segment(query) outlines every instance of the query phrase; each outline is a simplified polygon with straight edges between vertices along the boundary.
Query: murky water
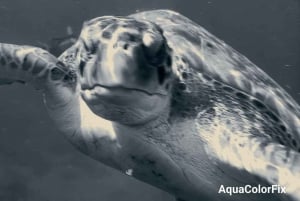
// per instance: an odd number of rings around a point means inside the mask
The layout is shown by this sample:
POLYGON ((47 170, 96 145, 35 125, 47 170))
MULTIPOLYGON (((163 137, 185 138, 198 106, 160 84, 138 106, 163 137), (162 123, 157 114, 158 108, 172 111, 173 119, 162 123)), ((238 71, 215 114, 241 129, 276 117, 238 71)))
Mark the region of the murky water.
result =
MULTIPOLYGON (((254 0, 250 1, 230 0, 192 0, 188 1, 178 0, 133 0, 129 1, 119 0, 52 0, 29 0, 25 1, 11 0, 0 0, 0 42, 36 45, 47 42, 52 38, 66 36, 66 27, 72 27, 75 34, 79 33, 83 21, 100 15, 125 15, 138 11, 165 8, 175 10, 192 19, 245 55, 277 81, 282 86, 300 103, 300 9, 298 0, 254 0)), ((35 90, 16 84, 12 86, 0 88, 0 201, 107 201, 116 200, 131 201, 138 200, 149 201, 153 200, 170 201, 174 199, 166 193, 122 175, 79 153, 61 136, 57 133, 44 109, 41 96, 35 90)))

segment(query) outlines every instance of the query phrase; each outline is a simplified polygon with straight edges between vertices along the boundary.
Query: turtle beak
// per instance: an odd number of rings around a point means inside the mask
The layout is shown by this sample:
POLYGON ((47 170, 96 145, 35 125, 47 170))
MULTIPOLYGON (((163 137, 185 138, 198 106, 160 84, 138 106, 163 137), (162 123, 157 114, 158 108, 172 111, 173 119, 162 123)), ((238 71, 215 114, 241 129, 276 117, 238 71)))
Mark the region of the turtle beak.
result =
POLYGON ((151 95, 157 94, 158 95, 167 95, 168 92, 164 85, 164 79, 165 75, 164 66, 164 61, 167 55, 165 50, 166 48, 162 37, 155 38, 154 34, 149 33, 142 36, 126 33, 125 32, 120 34, 115 39, 105 44, 101 44, 93 56, 85 63, 80 65, 82 76, 81 82, 83 90, 91 89, 97 86, 111 89, 122 88, 128 90, 136 90, 151 95))

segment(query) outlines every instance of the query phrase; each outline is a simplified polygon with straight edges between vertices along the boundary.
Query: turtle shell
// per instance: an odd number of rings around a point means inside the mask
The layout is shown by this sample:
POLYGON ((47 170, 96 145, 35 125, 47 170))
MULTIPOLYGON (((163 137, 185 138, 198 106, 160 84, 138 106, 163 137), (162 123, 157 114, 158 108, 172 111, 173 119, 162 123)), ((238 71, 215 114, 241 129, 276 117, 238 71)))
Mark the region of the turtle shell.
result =
MULTIPOLYGON (((150 21, 160 26, 169 46, 172 50, 173 58, 173 72, 177 75, 179 82, 178 87, 188 92, 194 92, 200 89, 199 85, 210 84, 212 89, 206 93, 215 93, 214 89, 218 87, 222 90, 226 91, 232 95, 242 99, 252 105, 258 110, 264 112, 268 118, 280 125, 281 129, 285 131, 287 130, 294 135, 294 141, 287 144, 291 146, 297 144, 298 150, 300 147, 300 107, 292 97, 270 77, 244 56, 197 24, 185 17, 173 11, 165 10, 155 10, 130 15, 138 20, 145 20, 150 21)), ((198 93, 194 99, 193 103, 202 97, 198 93)), ((198 101, 192 105, 196 107, 202 100, 198 101)), ((187 114, 196 113, 193 108, 187 114)), ((206 100, 205 104, 209 103, 206 100)))

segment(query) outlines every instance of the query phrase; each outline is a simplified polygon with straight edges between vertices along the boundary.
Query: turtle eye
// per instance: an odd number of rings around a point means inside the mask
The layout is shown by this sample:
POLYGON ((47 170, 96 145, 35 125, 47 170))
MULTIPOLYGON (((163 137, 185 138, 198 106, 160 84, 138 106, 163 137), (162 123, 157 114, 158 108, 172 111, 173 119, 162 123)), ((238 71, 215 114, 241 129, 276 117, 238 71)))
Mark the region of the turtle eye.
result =
POLYGON ((88 43, 83 39, 81 39, 84 49, 88 55, 93 54, 95 54, 98 48, 98 44, 95 44, 97 43, 91 41, 90 44, 86 44, 88 43))
POLYGON ((153 52, 150 49, 150 53, 149 50, 146 46, 145 51, 145 55, 150 64, 154 66, 159 66, 163 64, 165 60, 167 55, 168 55, 167 51, 167 47, 166 44, 163 43, 159 48, 159 49, 153 52))
POLYGON ((95 54, 98 48, 98 45, 94 44, 96 43, 91 43, 90 47, 86 47, 85 45, 85 49, 88 55, 92 55, 95 54))
POLYGON ((83 60, 81 60, 79 66, 80 74, 83 78, 83 74, 84 68, 86 64, 87 63, 83 60))
POLYGON ((163 84, 164 81, 166 77, 166 72, 164 66, 159 66, 158 69, 157 73, 158 71, 158 78, 159 84, 163 84))
POLYGON ((95 54, 98 48, 98 45, 94 43, 93 42, 89 51, 90 54, 95 54))

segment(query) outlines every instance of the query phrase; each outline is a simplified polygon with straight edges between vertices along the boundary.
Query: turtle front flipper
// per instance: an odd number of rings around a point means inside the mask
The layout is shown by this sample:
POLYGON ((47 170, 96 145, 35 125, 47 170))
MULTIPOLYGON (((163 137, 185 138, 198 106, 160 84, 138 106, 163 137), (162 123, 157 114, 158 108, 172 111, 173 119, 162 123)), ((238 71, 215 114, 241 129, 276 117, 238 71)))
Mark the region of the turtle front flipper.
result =
POLYGON ((33 84, 35 88, 41 89, 45 87, 45 84, 50 83, 47 81, 58 81, 64 79, 69 79, 68 74, 71 71, 67 67, 54 56, 48 52, 40 48, 33 47, 29 46, 24 46, 0 43, 0 85, 9 84, 16 82, 27 83, 33 84))

